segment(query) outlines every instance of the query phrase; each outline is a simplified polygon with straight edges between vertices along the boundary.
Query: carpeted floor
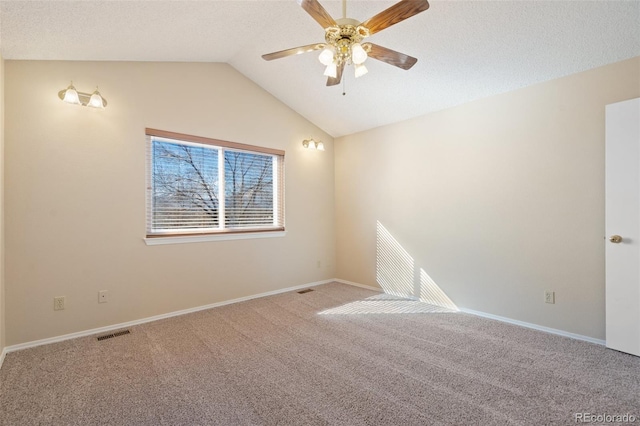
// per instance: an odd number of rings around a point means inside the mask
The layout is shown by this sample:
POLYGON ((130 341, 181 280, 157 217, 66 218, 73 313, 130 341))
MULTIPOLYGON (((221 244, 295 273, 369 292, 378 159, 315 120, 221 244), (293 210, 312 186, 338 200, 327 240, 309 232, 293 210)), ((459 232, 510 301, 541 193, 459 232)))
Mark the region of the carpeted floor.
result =
POLYGON ((635 415, 640 425, 640 358, 609 350, 600 346, 464 314, 443 312, 418 302, 403 300, 355 287, 335 283, 319 286, 307 294, 287 293, 132 327, 131 334, 100 341, 91 336, 7 354, 0 375, 0 425, 425 425, 518 425, 575 424, 575 413, 635 415))

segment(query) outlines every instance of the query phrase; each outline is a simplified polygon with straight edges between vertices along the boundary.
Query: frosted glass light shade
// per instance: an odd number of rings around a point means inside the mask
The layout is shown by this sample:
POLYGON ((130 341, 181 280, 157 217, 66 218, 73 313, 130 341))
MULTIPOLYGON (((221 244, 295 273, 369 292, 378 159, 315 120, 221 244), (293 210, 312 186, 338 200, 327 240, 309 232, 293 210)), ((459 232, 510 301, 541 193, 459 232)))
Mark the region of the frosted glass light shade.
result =
POLYGON ((363 64, 358 64, 356 65, 355 66, 355 77, 357 78, 362 76, 368 73, 368 71, 365 65, 363 64))
POLYGON ((103 98, 101 96, 97 89, 96 89, 91 96, 87 106, 97 108, 104 108, 103 98))
POLYGON ((351 59, 352 57, 352 62, 357 65, 361 64, 365 62, 368 56, 366 52, 362 46, 358 43, 354 43, 351 48, 352 54, 351 59))
POLYGON ((330 65, 334 60, 335 50, 336 49, 332 46, 327 46, 320 54, 318 58, 321 63, 326 66, 330 65))
POLYGON ((324 75, 328 77, 335 78, 337 77, 337 66, 335 62, 330 63, 325 70, 324 75))
POLYGON ((324 151, 325 150, 323 142, 319 141, 321 142, 316 142, 316 149, 320 151, 324 151))
POLYGON ((79 104, 81 103, 79 98, 78 93, 73 84, 70 84, 68 88, 66 90, 64 96, 64 102, 70 103, 73 104, 79 104))

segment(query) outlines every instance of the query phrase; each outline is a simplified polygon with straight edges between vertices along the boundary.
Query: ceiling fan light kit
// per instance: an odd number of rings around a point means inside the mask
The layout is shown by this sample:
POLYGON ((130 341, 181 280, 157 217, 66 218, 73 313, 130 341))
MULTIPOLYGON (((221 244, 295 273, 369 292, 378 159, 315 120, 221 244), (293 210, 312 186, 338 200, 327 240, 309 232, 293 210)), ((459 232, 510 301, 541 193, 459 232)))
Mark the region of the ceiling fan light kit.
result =
MULTIPOLYGON (((266 54, 262 56, 266 61, 317 50, 322 50, 318 58, 321 63, 326 66, 324 75, 328 77, 327 86, 332 86, 340 83, 345 66, 354 65, 354 74, 356 78, 365 75, 368 71, 364 64, 368 56, 405 70, 409 69, 416 63, 418 59, 369 42, 361 43, 364 39, 380 31, 428 9, 429 5, 428 0, 402 0, 371 18, 361 23, 345 16, 341 19, 334 20, 317 0, 297 0, 299 5, 324 28, 326 44, 319 43, 266 54)), ((343 14, 346 14, 346 0, 343 0, 343 14)))

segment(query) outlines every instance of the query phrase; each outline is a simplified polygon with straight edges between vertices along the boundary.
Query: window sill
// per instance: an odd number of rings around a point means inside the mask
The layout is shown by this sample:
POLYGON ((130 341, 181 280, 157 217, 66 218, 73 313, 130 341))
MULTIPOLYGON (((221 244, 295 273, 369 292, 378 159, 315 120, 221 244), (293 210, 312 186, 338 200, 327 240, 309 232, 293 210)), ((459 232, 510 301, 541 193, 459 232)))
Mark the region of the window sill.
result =
POLYGON ((273 231, 271 232, 253 232, 231 233, 218 234, 196 235, 183 236, 149 237, 143 239, 146 245, 150 246, 155 245, 177 244, 232 240, 271 238, 282 237, 286 236, 286 231, 273 231))

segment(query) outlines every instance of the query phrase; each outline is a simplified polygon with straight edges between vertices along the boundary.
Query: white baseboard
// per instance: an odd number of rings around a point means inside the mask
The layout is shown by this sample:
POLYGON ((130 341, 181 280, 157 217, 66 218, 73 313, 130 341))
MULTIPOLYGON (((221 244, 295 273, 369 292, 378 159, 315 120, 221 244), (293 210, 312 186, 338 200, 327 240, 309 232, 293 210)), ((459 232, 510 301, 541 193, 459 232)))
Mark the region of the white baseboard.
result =
POLYGON ((459 308, 461 312, 503 322, 528 328, 537 330, 570 338, 584 341, 604 346, 606 342, 603 340, 561 330, 535 324, 486 313, 464 308, 459 308))
POLYGON ((336 282, 366 289, 378 292, 384 292, 384 290, 383 289, 379 287, 375 287, 362 284, 350 281, 339 279, 336 278, 331 281, 336 282))
POLYGON ((335 280, 331 279, 329 280, 319 281, 286 288, 243 297, 196 307, 154 316, 131 321, 77 332, 49 338, 37 340, 9 346, 4 348, 0 362, 0 367, 6 353, 17 351, 24 349, 63 341, 107 332, 134 326, 150 322, 200 311, 213 308, 269 296, 334 282, 335 280))
MULTIPOLYGON (((520 326, 566 337, 574 339, 588 342, 604 346, 607 343, 603 340, 561 330, 522 321, 512 319, 500 316, 464 308, 457 308, 460 312, 482 317, 520 326)), ((339 279, 335 279, 334 281, 345 284, 369 289, 380 292, 384 292, 382 288, 377 288, 349 281, 339 279)), ((411 296, 396 294, 395 295, 406 297, 412 299, 418 299, 411 296)))
POLYGON ((8 352, 6 346, 2 351, 0 355, 0 368, 2 368, 2 365, 4 361, 5 357, 7 353, 8 352))

